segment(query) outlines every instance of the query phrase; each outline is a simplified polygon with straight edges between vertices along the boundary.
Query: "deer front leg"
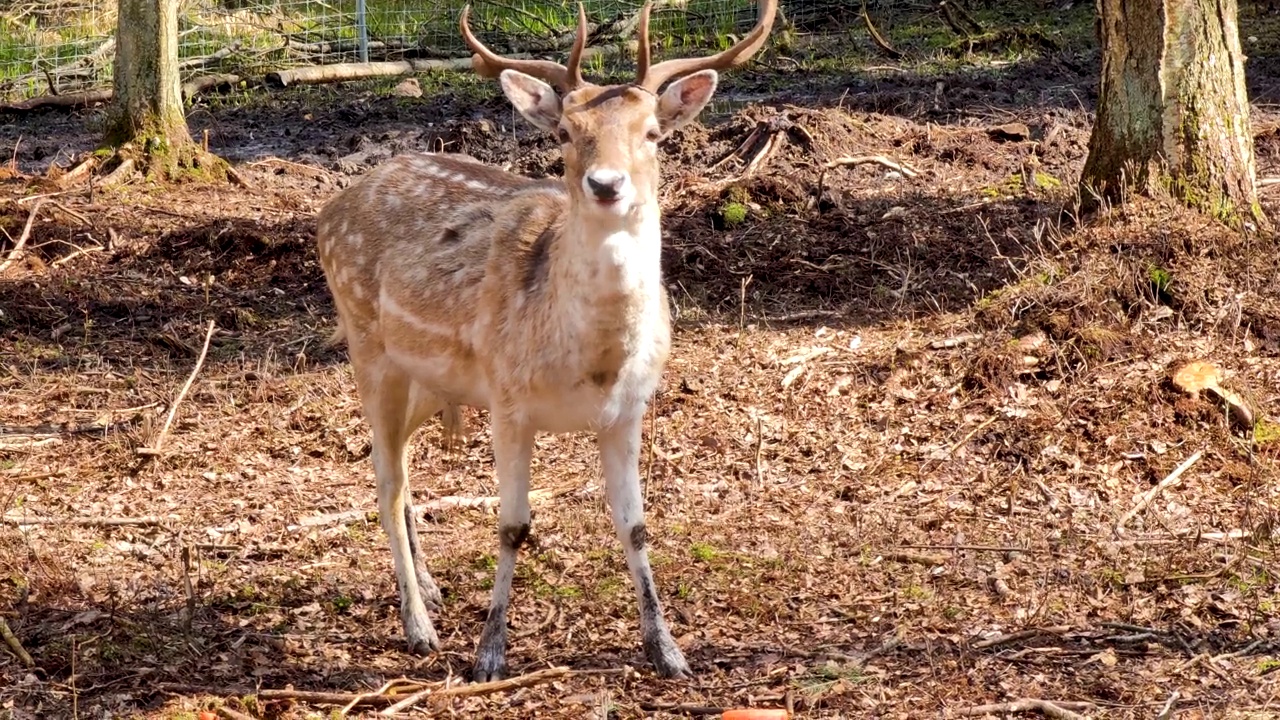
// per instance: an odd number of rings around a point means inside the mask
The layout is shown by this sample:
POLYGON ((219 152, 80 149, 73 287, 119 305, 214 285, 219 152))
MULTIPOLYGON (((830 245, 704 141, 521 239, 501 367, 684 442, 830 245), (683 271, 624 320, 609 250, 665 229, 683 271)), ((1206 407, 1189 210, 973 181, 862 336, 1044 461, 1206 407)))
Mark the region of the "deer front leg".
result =
POLYGON ((640 415, 633 418, 621 419, 614 425, 598 433, 597 439, 600 450, 607 495, 616 532, 624 547, 638 601, 643 645, 647 656, 659 675, 665 677, 685 677, 691 674, 686 660, 670 634, 657 593, 647 553, 647 537, 638 466, 641 435, 640 415))
POLYGON ((529 502, 530 471, 534 434, 529 428, 494 414, 492 424, 493 448, 496 473, 499 485, 499 553, 494 584, 486 623, 479 643, 473 677, 477 683, 500 679, 506 675, 507 624, 506 619, 518 550, 529 534, 531 517, 529 502))

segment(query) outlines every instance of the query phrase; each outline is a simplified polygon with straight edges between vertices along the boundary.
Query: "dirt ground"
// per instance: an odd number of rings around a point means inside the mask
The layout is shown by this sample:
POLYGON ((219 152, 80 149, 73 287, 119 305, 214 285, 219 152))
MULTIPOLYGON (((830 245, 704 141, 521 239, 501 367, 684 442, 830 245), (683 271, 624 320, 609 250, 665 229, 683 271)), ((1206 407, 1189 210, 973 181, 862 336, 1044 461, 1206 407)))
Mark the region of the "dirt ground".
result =
MULTIPOLYGON (((1280 718, 1280 588, 1274 529, 1280 518, 1280 249, 1272 238, 1242 237, 1161 201, 1141 201, 1077 224, 1069 200, 1086 152, 1097 54, 1083 53, 923 74, 884 68, 777 79, 782 63, 738 72, 723 93, 770 98, 723 104, 666 144, 664 265, 676 319, 675 349, 647 427, 642 465, 656 578, 675 632, 697 675, 691 681, 656 680, 643 659, 630 581, 605 508, 589 436, 542 437, 537 444, 533 541, 519 564, 511 615, 513 672, 565 666, 573 672, 517 691, 419 701, 401 714, 480 718, 659 718, 717 714, 720 707, 791 707, 796 718, 945 717, 1025 697, 1059 701, 1088 717, 1280 718), (1169 378, 1188 359, 1215 362, 1258 414, 1255 428, 1241 430, 1212 396, 1186 397, 1169 378), (758 126, 778 140, 752 174, 733 152, 758 126), (1128 518, 1142 495, 1192 457, 1180 480, 1128 518), (884 156, 880 161, 826 168, 839 157, 884 156)), ((395 678, 457 685, 468 668, 485 613, 497 546, 493 507, 459 507, 439 498, 495 494, 484 413, 470 414, 471 440, 453 455, 437 449, 438 423, 420 433, 412 465, 424 549, 445 594, 440 654, 421 660, 404 652, 389 553, 376 517, 368 439, 343 349, 323 346, 335 319, 312 245, 314 211, 352 178, 396 153, 445 148, 536 175, 560 172, 554 143, 529 131, 494 92, 396 98, 386 82, 208 100, 191 112, 192 131, 237 165, 250 187, 187 184, 50 194, 31 229, 30 253, 0 277, 0 613, 35 665, 0 650, 0 718, 190 718, 216 707, 259 718, 333 717, 347 699, 289 698, 283 690, 371 694, 395 678), (155 456, 147 455, 198 358, 209 321, 216 324, 206 359, 155 456)), ((97 111, 32 115, 0 126, 0 145, 16 148, 1 187, 4 230, 17 238, 48 179, 97 142, 97 111)), ((1260 176, 1280 175, 1280 115, 1264 102, 1279 88, 1265 57, 1250 65, 1260 176)), ((385 695, 350 712, 371 714, 390 704, 385 695)), ((1265 210, 1280 218, 1280 203, 1265 189, 1265 210)))

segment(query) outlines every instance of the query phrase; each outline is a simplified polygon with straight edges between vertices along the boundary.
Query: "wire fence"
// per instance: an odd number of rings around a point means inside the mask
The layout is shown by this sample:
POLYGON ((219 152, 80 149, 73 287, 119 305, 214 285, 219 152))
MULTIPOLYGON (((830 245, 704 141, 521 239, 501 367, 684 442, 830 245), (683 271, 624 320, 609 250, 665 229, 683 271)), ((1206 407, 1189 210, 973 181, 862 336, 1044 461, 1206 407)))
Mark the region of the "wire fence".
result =
MULTIPOLYGON (((179 0, 180 57, 183 79, 215 71, 248 74, 283 68, 339 62, 425 58, 455 58, 469 56, 457 30, 457 18, 466 0, 179 0)), ((0 0, 0 98, 11 101, 48 93, 62 94, 111 84, 117 16, 117 0, 0 0)), ((484 41, 501 52, 554 53, 567 47, 576 23, 576 3, 565 0, 473 0, 473 26, 484 41)), ((659 55, 680 48, 725 46, 756 22, 755 0, 657 0, 651 24, 659 55)), ((641 0, 584 0, 596 39, 631 27, 641 0)), ((795 6, 807 23, 821 30, 838 18, 847 26, 858 19, 856 0, 796 0, 783 6, 784 14, 795 6)))

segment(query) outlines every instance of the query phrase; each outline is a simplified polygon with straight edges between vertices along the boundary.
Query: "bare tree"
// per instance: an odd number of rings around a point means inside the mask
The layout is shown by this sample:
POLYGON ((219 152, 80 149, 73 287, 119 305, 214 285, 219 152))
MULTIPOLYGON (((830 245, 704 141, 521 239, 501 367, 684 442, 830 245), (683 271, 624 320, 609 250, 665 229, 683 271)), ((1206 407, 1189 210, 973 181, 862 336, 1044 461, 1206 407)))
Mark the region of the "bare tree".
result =
POLYGON ((1265 227, 1269 224, 1259 205, 1255 179, 1255 160, 1243 66, 1244 57, 1239 40, 1236 0, 1100 0, 1102 65, 1098 110, 1081 183, 1086 205, 1095 205, 1101 199, 1118 200, 1127 192, 1166 190, 1186 204, 1233 226, 1265 227))

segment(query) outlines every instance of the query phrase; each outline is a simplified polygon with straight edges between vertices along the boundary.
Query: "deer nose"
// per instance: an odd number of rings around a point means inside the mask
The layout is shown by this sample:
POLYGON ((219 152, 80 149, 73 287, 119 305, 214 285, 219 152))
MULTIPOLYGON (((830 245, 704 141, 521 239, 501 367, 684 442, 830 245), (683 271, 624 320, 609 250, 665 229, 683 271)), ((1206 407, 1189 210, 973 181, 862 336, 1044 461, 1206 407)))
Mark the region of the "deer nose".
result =
POLYGON ((599 170, 591 173, 586 178, 589 189, 596 198, 602 201, 612 201, 618 199, 626 181, 626 175, 618 171, 604 170, 599 170))

